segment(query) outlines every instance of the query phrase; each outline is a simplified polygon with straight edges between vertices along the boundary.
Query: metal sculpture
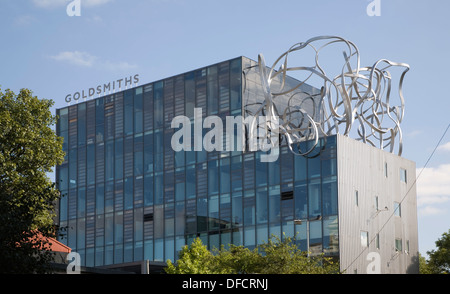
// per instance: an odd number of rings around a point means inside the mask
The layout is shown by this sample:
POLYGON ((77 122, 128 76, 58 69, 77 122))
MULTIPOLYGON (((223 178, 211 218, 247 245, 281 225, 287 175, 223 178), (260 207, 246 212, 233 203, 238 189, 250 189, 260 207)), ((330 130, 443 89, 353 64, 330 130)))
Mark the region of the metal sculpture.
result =
POLYGON ((400 126, 404 116, 404 100, 402 90, 404 77, 409 68, 409 64, 393 62, 385 59, 380 59, 370 67, 360 67, 360 56, 359 51, 353 43, 340 37, 334 36, 320 36, 296 44, 291 47, 278 58, 270 68, 267 67, 262 53, 258 57, 258 67, 264 98, 259 104, 256 111, 252 111, 251 115, 264 115, 266 119, 263 126, 259 125, 250 127, 250 136, 261 135, 254 132, 258 128, 263 128, 267 130, 266 139, 275 145, 279 144, 279 135, 283 136, 287 141, 289 149, 295 154, 308 155, 317 145, 320 137, 324 137, 335 134, 349 135, 355 124, 359 124, 356 131, 356 139, 382 149, 388 148, 393 154, 397 145, 397 154, 402 155, 402 134, 400 126), (319 53, 325 48, 338 43, 343 44, 346 49, 343 53, 343 61, 340 73, 334 77, 329 77, 319 62, 319 53), (303 48, 312 48, 315 53, 314 66, 288 66, 288 58, 294 53, 300 52, 303 48), (321 90, 319 94, 304 93, 301 99, 298 94, 300 87, 312 77, 320 79, 320 86, 312 85, 321 90), (391 73, 387 70, 392 67, 398 67, 403 68, 398 85, 398 100, 395 104, 391 96, 393 88, 391 73), (293 72, 307 72, 307 78, 298 81, 297 85, 286 88, 286 77, 293 72), (287 107, 279 112, 274 102, 282 96, 287 98, 287 107), (306 102, 316 104, 312 109, 317 109, 318 115, 314 113, 308 113, 301 105, 306 102), (308 145, 308 150, 301 150, 299 142, 312 140, 313 144, 308 145), (277 91, 270 86, 274 80, 281 81, 281 87, 277 91), (280 124, 275 126, 274 121, 280 124), (317 47, 317 43, 322 46, 317 47))

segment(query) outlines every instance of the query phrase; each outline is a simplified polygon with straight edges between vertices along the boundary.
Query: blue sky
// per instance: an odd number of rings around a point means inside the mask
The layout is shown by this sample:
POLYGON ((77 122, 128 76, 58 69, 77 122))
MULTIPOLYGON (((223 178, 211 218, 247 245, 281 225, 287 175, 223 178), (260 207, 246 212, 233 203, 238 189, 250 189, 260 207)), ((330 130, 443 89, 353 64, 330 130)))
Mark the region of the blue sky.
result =
MULTIPOLYGON (((418 175, 450 121, 450 98, 448 92, 448 76, 450 44, 450 2, 439 0, 424 1, 380 0, 382 15, 369 17, 366 12, 370 0, 319 0, 315 1, 287 0, 272 1, 258 0, 81 0, 81 16, 68 17, 66 8, 70 0, 0 0, 0 87, 18 92, 22 88, 29 88, 39 97, 54 100, 56 109, 65 106, 64 98, 67 94, 138 73, 143 84, 242 55, 256 60, 259 53, 263 53, 269 65, 293 44, 321 35, 337 35, 354 42, 361 52, 361 64, 368 67, 381 58, 407 63, 411 66, 404 83, 404 94, 406 102, 406 113, 402 126, 404 138, 404 157, 416 162, 418 175)), ((419 249, 422 254, 434 248, 434 242, 450 228, 450 131, 418 180, 419 249)))

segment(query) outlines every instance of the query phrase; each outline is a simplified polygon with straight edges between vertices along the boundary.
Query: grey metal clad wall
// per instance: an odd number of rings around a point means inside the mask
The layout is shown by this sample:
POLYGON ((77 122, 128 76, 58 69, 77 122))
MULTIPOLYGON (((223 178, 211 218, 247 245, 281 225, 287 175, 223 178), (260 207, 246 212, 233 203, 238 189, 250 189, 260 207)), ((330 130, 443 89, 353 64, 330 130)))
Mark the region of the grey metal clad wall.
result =
MULTIPOLYGON (((374 265, 376 261, 373 257, 379 255, 381 273, 418 273, 418 265, 417 207, 415 181, 415 163, 398 156, 344 136, 338 134, 337 139, 338 191, 340 262, 342 271, 346 269, 346 273, 368 273, 367 269, 369 265, 374 265), (394 214, 395 202, 401 203, 401 213, 400 217, 394 214), (406 170, 407 178, 406 183, 400 179, 400 169, 406 170), (363 244, 361 234, 365 235, 367 231, 369 244, 366 248, 363 244), (398 248, 401 243, 401 250, 396 250, 396 238, 398 248), (375 201, 378 196, 378 209, 375 201), (372 252, 378 253, 373 255, 368 254, 372 252), (355 194, 357 190, 358 195, 357 200, 355 194)), ((376 268, 370 267, 369 272, 376 268)))

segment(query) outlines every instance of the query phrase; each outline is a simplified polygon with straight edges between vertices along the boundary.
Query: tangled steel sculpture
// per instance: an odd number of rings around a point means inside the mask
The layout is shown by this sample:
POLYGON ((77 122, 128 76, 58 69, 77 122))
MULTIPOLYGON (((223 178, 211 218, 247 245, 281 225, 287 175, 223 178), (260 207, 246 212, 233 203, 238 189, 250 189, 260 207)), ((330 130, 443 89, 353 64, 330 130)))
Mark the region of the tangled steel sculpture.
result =
POLYGON ((335 134, 349 135, 353 127, 357 124, 355 139, 382 149, 388 149, 394 154, 397 145, 397 154, 402 155, 402 135, 400 125, 404 116, 404 100, 402 90, 404 76, 409 69, 409 64, 393 62, 385 59, 378 60, 370 67, 360 67, 360 54, 354 43, 337 36, 319 36, 296 44, 291 47, 278 58, 271 67, 267 67, 262 53, 258 57, 258 64, 259 74, 264 95, 264 100, 259 102, 256 111, 252 111, 251 115, 264 115, 266 119, 264 129, 279 130, 279 135, 268 135, 266 139, 277 145, 280 134, 285 137, 291 151, 296 154, 307 155, 317 146, 319 138, 335 134), (343 53, 342 66, 337 76, 329 77, 319 62, 319 54, 324 48, 329 47, 338 43, 342 44, 345 49, 343 53), (288 58, 306 48, 312 48, 315 53, 314 66, 292 66, 288 64, 288 58), (392 96, 393 88, 393 79, 389 70, 392 66, 402 68, 398 84, 398 97, 395 102, 392 96), (311 85, 320 90, 320 94, 306 93, 302 92, 302 96, 298 95, 301 86, 313 77, 319 81, 319 85, 311 85), (294 72, 306 74, 306 78, 299 81, 294 87, 291 82, 287 87, 286 77, 294 72), (287 99, 287 106, 280 113, 275 104, 278 99, 287 99), (307 101, 317 104, 313 108, 320 113, 312 113, 302 106, 307 101), (308 150, 301 150, 298 143, 311 139, 314 144, 308 144, 308 150), (276 79, 281 86, 275 90, 271 83, 276 79), (276 121, 278 126, 272 125, 276 121))

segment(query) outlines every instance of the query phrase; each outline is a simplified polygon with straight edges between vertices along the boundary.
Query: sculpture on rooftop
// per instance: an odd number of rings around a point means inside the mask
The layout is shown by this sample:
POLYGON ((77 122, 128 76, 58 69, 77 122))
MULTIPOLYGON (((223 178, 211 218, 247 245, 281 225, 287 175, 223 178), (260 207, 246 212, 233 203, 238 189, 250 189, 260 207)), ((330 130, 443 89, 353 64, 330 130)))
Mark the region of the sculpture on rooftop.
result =
MULTIPOLYGON (((400 126, 404 116, 404 101, 402 89, 404 77, 409 69, 409 64, 393 62, 385 59, 377 60, 372 66, 360 67, 360 53, 354 43, 337 36, 320 36, 293 45, 276 60, 270 68, 266 66, 264 58, 261 53, 258 58, 258 68, 264 99, 251 114, 256 116, 263 115, 267 117, 264 128, 268 129, 279 130, 280 135, 285 138, 291 151, 296 154, 308 155, 319 142, 319 138, 335 134, 349 136, 351 132, 355 139, 379 148, 401 155, 402 151, 402 134, 400 126), (334 49, 334 45, 342 45, 344 49, 336 76, 329 76, 320 62, 320 53, 326 48, 334 49), (312 49, 315 56, 310 66, 289 63, 293 55, 305 52, 308 48, 312 49), (306 83, 320 90, 319 94, 305 93, 299 98, 298 92, 301 86, 306 83), (285 83, 287 76, 300 73, 307 76, 303 79, 299 79, 296 85, 285 83), (277 109, 275 102, 282 96, 288 99, 286 109, 277 109), (401 71, 397 85, 389 70, 399 67, 401 71), (307 150, 301 150, 298 143, 307 140, 313 140, 314 144, 310 144, 307 150), (304 103, 317 104, 308 111, 303 107, 304 103), (276 116, 279 122, 277 126, 271 125, 276 116), (272 82, 277 80, 278 87, 273 87, 272 82), (316 110, 320 113, 311 113, 311 109, 316 110), (313 85, 313 80, 319 82, 313 85), (394 88, 397 93, 394 98, 394 88)), ((267 132, 267 139, 274 144, 278 144, 279 137, 267 132)), ((333 59, 333 64, 340 61, 333 59)))

